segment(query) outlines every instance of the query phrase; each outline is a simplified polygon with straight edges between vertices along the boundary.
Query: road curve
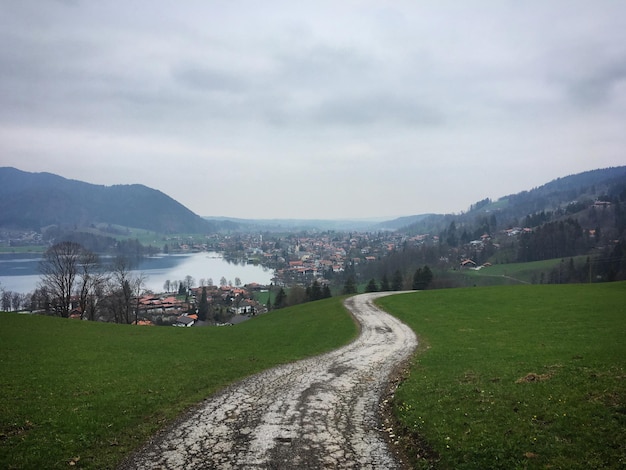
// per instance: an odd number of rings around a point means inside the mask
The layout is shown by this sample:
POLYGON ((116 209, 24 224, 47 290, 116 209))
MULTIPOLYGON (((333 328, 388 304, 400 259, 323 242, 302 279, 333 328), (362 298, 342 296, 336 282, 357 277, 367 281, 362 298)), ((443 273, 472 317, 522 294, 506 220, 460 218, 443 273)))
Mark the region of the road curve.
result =
POLYGON ((373 305, 373 299, 390 293, 370 293, 347 298, 345 304, 361 325, 361 334, 354 342, 330 353, 278 367, 250 377, 229 387, 205 401, 200 407, 160 434, 122 464, 121 469, 360 469, 392 469, 400 467, 392 455, 380 430, 378 404, 394 368, 409 357, 418 343, 413 330, 373 305))

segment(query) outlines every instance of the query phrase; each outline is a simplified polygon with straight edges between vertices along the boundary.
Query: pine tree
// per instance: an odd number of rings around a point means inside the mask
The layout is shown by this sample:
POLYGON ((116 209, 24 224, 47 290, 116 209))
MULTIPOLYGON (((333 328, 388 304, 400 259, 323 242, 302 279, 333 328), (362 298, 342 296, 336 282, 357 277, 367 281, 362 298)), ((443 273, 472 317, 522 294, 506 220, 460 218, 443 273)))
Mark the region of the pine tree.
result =
POLYGON ((415 290, 419 290, 423 288, 422 283, 422 276, 423 278, 422 269, 418 267, 414 274, 413 278, 412 289, 415 290))
POLYGON ((322 289, 322 298, 331 298, 332 296, 332 294, 330 288, 328 284, 324 284, 323 288, 322 289))
POLYGON ((376 292, 378 291, 378 287, 376 282, 375 279, 372 278, 367 285, 365 291, 368 292, 376 292))
POLYGON ((343 292, 343 294, 353 294, 357 293, 357 290, 355 285, 354 280, 352 277, 348 277, 344 285, 343 292))
POLYGON ((274 306, 275 309, 279 309, 285 306, 286 305, 287 297, 285 292, 282 286, 276 296, 274 306))
POLYGON ((403 286, 403 278, 401 273, 399 269, 395 271, 392 283, 392 290, 394 291, 398 291, 402 290, 403 286))
POLYGON ((198 319, 201 321, 206 321, 209 309, 209 303, 208 303, 206 287, 202 287, 202 293, 201 298, 199 302, 198 309, 198 319))
POLYGON ((381 285, 380 290, 384 292, 392 290, 390 288, 388 277, 385 273, 381 281, 381 285))
POLYGON ((309 301, 313 301, 320 300, 322 297, 322 290, 317 280, 315 280, 312 285, 308 288, 307 289, 307 297, 309 301))

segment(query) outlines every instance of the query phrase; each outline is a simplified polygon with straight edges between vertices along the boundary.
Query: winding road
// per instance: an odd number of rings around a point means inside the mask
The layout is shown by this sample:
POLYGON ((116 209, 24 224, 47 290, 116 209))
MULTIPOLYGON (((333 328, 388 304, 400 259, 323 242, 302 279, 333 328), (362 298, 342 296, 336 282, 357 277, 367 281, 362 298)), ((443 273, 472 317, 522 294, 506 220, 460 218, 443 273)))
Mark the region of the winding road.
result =
POLYGON ((352 469, 392 469, 401 467, 391 453, 381 430, 379 404, 393 369, 409 358, 417 344, 415 334, 408 326, 374 306, 373 299, 390 293, 369 293, 348 298, 345 304, 361 325, 361 334, 354 342, 333 352, 271 369, 236 383, 210 398, 198 408, 158 436, 123 463, 121 469, 352 469))

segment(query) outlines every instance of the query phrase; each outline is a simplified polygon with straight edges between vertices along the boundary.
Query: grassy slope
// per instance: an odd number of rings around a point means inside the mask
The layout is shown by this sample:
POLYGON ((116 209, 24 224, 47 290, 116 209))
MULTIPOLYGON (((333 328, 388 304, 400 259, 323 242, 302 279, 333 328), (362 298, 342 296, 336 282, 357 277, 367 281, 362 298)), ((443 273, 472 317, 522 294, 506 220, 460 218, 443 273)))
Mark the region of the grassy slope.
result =
POLYGON ((356 326, 336 298, 267 314, 234 327, 185 329, 101 324, 35 316, 0 313, 0 468, 62 468, 73 462, 87 468, 111 468, 129 451, 140 444, 157 429, 193 404, 235 380, 272 366, 335 348, 353 338, 357 332, 356 326))
MULTIPOLYGON (((455 280, 457 284, 468 287, 479 286, 493 286, 526 284, 527 283, 537 284, 541 283, 541 274, 544 273, 544 278, 543 283, 548 283, 550 271, 558 267, 562 262, 560 258, 541 261, 522 263, 495 264, 492 266, 483 268, 477 271, 469 269, 448 272, 445 274, 455 280)), ((575 262, 577 267, 584 264, 586 257, 576 257, 575 262)), ((569 257, 563 263, 563 269, 566 270, 569 257)))
POLYGON ((412 449, 413 457, 430 453, 431 461, 415 459, 416 468, 530 468, 624 468, 626 464, 626 314, 626 283, 581 285, 520 286, 432 291, 383 298, 379 303, 412 327, 420 336, 420 345, 408 379, 397 391, 395 411, 407 431, 422 442, 422 449, 412 449))

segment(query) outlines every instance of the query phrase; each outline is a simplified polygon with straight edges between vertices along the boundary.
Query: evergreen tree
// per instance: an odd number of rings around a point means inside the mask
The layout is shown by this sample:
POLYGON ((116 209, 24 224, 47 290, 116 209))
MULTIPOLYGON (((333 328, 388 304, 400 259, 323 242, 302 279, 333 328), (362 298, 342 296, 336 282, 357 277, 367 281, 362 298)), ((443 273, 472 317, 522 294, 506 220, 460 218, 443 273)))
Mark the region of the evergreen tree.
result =
POLYGON ((425 265, 422 271, 423 280, 426 288, 429 286, 433 279, 433 274, 431 270, 428 265, 425 265))
POLYGON ((376 292, 378 291, 378 287, 376 281, 372 277, 366 287, 365 292, 376 292))
POLYGON ((433 276, 432 272, 427 265, 422 268, 418 268, 414 274, 412 288, 415 290, 421 290, 426 289, 432 280, 433 276))
POLYGON ((277 309, 283 308, 286 304, 287 300, 287 296, 283 288, 281 287, 276 296, 274 304, 274 308, 277 309))
POLYGON ((380 290, 384 292, 389 291, 391 290, 388 278, 386 274, 384 274, 382 279, 381 281, 381 285, 380 290))
POLYGON ((398 291, 402 290, 403 286, 403 278, 401 273, 400 270, 396 270, 393 277, 392 284, 392 290, 394 291, 398 291))
POLYGON ((418 267, 414 274, 413 278, 412 289, 415 290, 419 290, 423 288, 422 285, 422 269, 418 267))
POLYGON ((332 297, 332 294, 330 288, 328 284, 324 284, 323 288, 322 289, 322 298, 328 298, 332 297))
POLYGON ((198 319, 201 321, 206 321, 209 310, 209 303, 208 303, 206 287, 203 287, 202 290, 201 298, 199 302, 198 309, 198 319))
POLYGON ((309 301, 313 301, 320 300, 322 297, 322 289, 320 285, 316 279, 308 289, 307 287, 307 298, 309 301))
POLYGON ((344 285, 343 292, 343 294, 353 294, 357 293, 357 290, 355 285, 354 280, 352 277, 348 277, 344 285))

